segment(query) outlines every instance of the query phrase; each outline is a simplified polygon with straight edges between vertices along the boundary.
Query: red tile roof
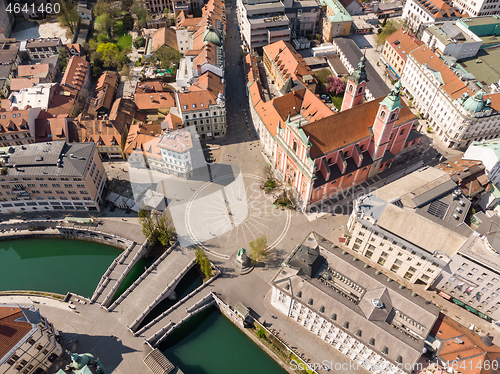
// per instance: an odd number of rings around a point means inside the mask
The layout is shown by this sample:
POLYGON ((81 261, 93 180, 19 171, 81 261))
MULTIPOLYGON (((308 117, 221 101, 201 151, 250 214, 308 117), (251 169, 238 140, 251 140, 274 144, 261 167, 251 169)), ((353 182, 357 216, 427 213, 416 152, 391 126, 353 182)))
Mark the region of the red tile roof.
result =
POLYGON ((61 115, 69 115, 72 111, 79 90, 66 86, 58 85, 56 89, 53 97, 49 104, 47 111, 49 113, 54 117, 61 115))
POLYGON ((21 77, 45 77, 48 73, 50 69, 50 65, 47 63, 43 64, 27 65, 19 65, 18 68, 18 76, 21 77))
POLYGON ((312 74, 311 70, 300 54, 297 53, 289 43, 282 40, 263 47, 264 51, 272 62, 273 60, 284 77, 288 74, 295 79, 302 80, 302 76, 312 74))
POLYGON ((300 113, 310 122, 317 121, 326 117, 333 116, 333 112, 316 96, 310 90, 306 88, 299 90, 293 91, 285 95, 276 98, 267 102, 263 102, 260 87, 256 82, 250 88, 250 94, 254 103, 256 103, 256 110, 262 120, 272 135, 276 135, 279 122, 283 122, 282 127, 289 115, 293 116, 300 113))
POLYGON ((402 27, 387 37, 386 40, 392 47, 400 57, 406 60, 409 53, 424 44, 424 43, 411 34, 404 31, 402 27))
POLYGON ((450 318, 441 314, 430 333, 443 343, 439 352, 439 357, 445 361, 456 362, 457 366, 459 372, 465 374, 488 374, 492 373, 491 364, 500 358, 500 348, 494 345, 488 346, 482 342, 481 336, 471 331, 450 318), (490 365, 485 364, 486 361, 490 361, 490 365))
POLYGON ((11 91, 18 91, 24 88, 28 88, 40 83, 40 78, 36 77, 38 78, 13 78, 11 79, 10 88, 11 91))
POLYGON ((97 111, 103 108, 110 110, 112 106, 115 90, 118 80, 118 73, 111 71, 106 71, 100 76, 95 89, 96 93, 97 93, 94 105, 97 111))
POLYGON ((459 11, 453 8, 447 1, 439 0, 417 0, 418 3, 426 9, 435 20, 440 20, 448 18, 461 18, 462 16, 459 11))
POLYGON ((70 141, 69 136, 67 132, 66 125, 67 118, 57 117, 59 118, 40 118, 35 121, 35 142, 44 142, 58 140, 65 140, 68 142, 70 141))
POLYGON ((161 125, 167 129, 171 129, 175 130, 183 127, 182 120, 177 116, 171 113, 169 113, 165 118, 161 125))
POLYGON ((175 106, 175 96, 171 93, 165 92, 161 93, 157 92, 153 92, 151 93, 136 93, 134 96, 134 100, 138 110, 164 109, 168 109, 175 106))
POLYGON ((182 112, 187 112, 195 110, 199 110, 208 109, 210 105, 216 104, 215 100, 212 94, 208 91, 194 91, 196 92, 178 93, 179 102, 182 112))
POLYGON ((456 99, 466 92, 473 94, 472 92, 460 78, 454 74, 446 64, 440 60, 438 56, 431 51, 425 44, 410 53, 420 65, 426 64, 430 68, 439 72, 444 84, 440 87, 445 90, 452 99, 456 99))
POLYGON ((72 44, 66 44, 65 46, 68 50, 69 53, 71 53, 71 49, 75 50, 75 52, 80 54, 82 53, 81 46, 79 43, 74 43, 72 44))
MULTIPOLYGON (((306 135, 310 137, 311 146, 310 156, 314 159, 350 144, 369 137, 372 135, 370 129, 373 125, 380 103, 385 97, 383 97, 358 105, 348 110, 343 111, 333 115, 302 126, 302 129, 306 135)), ((402 108, 395 126, 398 126, 416 118, 412 113, 405 103, 401 101, 402 108)))
POLYGON ((18 343, 29 333, 32 327, 31 323, 27 322, 20 322, 15 320, 24 316, 20 308, 4 307, 0 307, 0 358, 2 358, 18 343))
POLYGON ((28 109, 22 110, 0 111, 0 134, 3 135, 10 132, 23 132, 21 131, 29 132, 28 119, 28 109))
POLYGON ((61 82, 61 84, 70 86, 79 90, 82 88, 84 81, 87 76, 89 68, 89 63, 84 59, 78 56, 74 55, 70 59, 61 82))
POLYGON ((202 75, 197 78, 194 82, 188 89, 191 91, 199 91, 206 90, 210 92, 215 100, 219 93, 224 93, 224 87, 221 78, 214 74, 209 70, 202 75))

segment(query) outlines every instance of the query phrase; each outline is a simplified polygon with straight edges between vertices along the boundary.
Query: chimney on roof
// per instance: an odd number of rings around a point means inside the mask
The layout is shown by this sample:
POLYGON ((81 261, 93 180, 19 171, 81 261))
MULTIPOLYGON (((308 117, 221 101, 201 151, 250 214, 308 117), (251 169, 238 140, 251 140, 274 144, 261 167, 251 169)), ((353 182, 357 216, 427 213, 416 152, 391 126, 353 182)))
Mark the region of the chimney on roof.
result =
POLYGON ((198 64, 197 66, 197 70, 199 77, 201 74, 201 65, 198 64))
POLYGON ((153 95, 150 96, 151 102, 153 102, 154 101, 153 96, 153 95))

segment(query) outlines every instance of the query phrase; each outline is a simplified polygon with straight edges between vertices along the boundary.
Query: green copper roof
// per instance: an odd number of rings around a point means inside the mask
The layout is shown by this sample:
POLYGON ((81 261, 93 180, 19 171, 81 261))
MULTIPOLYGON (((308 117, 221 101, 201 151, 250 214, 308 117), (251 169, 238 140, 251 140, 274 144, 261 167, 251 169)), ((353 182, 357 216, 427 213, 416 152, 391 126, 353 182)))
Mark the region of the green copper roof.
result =
POLYGON ((474 95, 466 100, 463 105, 465 109, 469 111, 470 112, 479 112, 483 110, 484 108, 483 94, 484 94, 482 90, 480 90, 474 95))
POLYGON ((349 78, 353 79, 356 84, 358 84, 363 81, 367 81, 367 77, 365 67, 365 63, 366 59, 364 55, 363 55, 360 60, 357 67, 349 77, 349 78))
POLYGON ((321 0, 321 4, 326 6, 331 10, 334 15, 332 16, 328 16, 329 21, 332 22, 351 22, 354 20, 353 19, 338 0, 321 0))
POLYGON ((385 105, 387 108, 389 112, 391 112, 397 108, 401 108, 402 107, 401 103, 400 94, 401 85, 400 81, 398 81, 389 95, 384 98, 380 105, 385 105))
POLYGON ((222 43, 221 42, 221 38, 218 32, 211 26, 205 30, 203 38, 203 43, 208 42, 212 43, 217 46, 221 47, 222 43))

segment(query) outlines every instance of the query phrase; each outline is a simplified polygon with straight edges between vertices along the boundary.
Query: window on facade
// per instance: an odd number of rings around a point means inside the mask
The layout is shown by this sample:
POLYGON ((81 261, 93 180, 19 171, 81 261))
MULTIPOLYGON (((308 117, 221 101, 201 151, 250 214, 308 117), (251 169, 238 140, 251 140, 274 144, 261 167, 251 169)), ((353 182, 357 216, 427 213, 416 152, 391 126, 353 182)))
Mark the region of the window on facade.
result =
POLYGON ((373 253, 372 251, 367 250, 365 253, 365 257, 370 258, 372 257, 373 253))
POLYGON ((380 116, 381 119, 384 119, 385 117, 385 113, 386 115, 385 111, 381 111, 380 116))
POLYGON ((293 148, 294 152, 297 152, 297 144, 294 140, 293 144, 293 148))

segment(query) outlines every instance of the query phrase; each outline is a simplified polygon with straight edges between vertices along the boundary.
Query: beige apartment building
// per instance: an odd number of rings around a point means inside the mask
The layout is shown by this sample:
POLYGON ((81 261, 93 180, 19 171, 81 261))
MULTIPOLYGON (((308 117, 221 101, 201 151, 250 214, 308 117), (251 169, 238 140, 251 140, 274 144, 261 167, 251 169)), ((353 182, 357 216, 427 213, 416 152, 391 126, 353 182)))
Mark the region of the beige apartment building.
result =
POLYGON ((25 306, 1 304, 0 307, 0 331, 3 332, 0 347, 0 372, 4 374, 41 374, 46 373, 54 362, 63 352, 61 346, 56 340, 57 331, 33 306, 27 307, 25 306))
POLYGON ((366 263, 385 272, 390 276, 400 277, 412 283, 420 283, 430 286, 470 236, 472 230, 463 223, 471 203, 464 197, 446 172, 433 168, 421 169, 356 200, 347 226, 348 236, 348 248, 361 255, 366 263))
POLYGON ((67 143, 63 141, 53 141, 12 147, 0 148, 0 160, 4 166, 0 170, 0 213, 8 213, 57 210, 99 210, 106 178, 105 171, 98 152, 96 143, 67 143))

